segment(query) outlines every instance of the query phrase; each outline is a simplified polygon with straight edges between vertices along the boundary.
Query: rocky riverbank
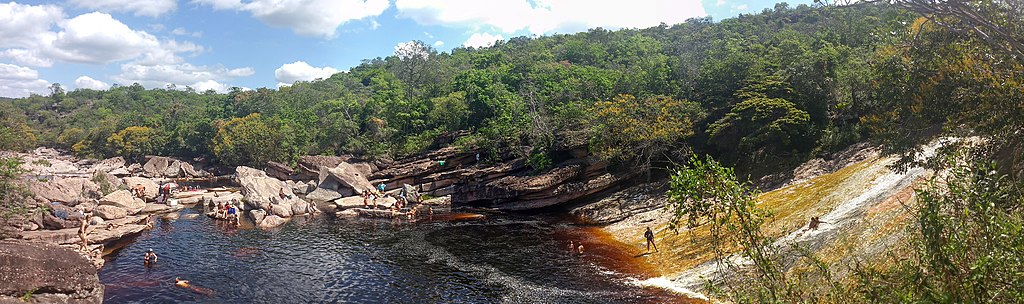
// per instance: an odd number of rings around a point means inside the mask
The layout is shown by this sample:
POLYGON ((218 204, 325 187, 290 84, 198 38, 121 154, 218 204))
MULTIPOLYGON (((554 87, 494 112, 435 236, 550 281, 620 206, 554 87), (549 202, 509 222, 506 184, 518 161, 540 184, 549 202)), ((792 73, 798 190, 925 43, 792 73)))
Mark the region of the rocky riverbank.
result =
MULTIPOLYGON (((774 214, 766 225, 768 233, 785 252, 784 268, 792 274, 813 267, 812 262, 790 245, 798 245, 832 268, 834 278, 842 280, 851 272, 847 266, 855 261, 870 261, 886 252, 898 251, 906 237, 906 227, 911 224, 910 213, 902 206, 914 199, 913 188, 931 173, 921 168, 913 168, 899 173, 889 168, 897 158, 880 156, 876 149, 862 145, 856 145, 827 159, 814 159, 786 174, 790 179, 771 182, 777 187, 758 196, 759 204, 774 214), (807 226, 809 217, 820 217, 824 223, 812 229, 807 226)), ((585 222, 600 226, 618 241, 630 245, 635 255, 658 273, 658 277, 642 281, 637 284, 668 289, 696 298, 702 298, 707 280, 718 282, 727 278, 718 272, 712 251, 707 249, 712 245, 707 227, 673 230, 668 227, 674 213, 669 207, 663 182, 633 186, 597 201, 576 208, 571 211, 585 222), (660 252, 647 254, 643 234, 645 227, 652 227, 660 252)), ((933 146, 925 149, 927 154, 935 150, 933 146)))

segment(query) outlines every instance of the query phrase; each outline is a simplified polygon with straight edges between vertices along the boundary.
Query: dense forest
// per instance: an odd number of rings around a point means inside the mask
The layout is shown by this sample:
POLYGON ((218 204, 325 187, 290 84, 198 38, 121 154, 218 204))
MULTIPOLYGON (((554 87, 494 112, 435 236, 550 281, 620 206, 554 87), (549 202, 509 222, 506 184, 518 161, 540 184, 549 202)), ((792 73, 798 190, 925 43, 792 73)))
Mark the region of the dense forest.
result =
POLYGON ((437 138, 460 131, 470 131, 455 144, 497 151, 516 151, 540 169, 551 164, 547 154, 564 146, 587 145, 593 153, 621 161, 638 161, 642 166, 672 157, 671 152, 685 148, 708 152, 733 164, 795 162, 819 153, 834 151, 887 130, 884 125, 900 114, 905 87, 920 87, 929 79, 894 79, 891 69, 908 55, 900 44, 923 30, 913 14, 884 5, 865 5, 854 8, 828 9, 780 4, 763 12, 715 22, 709 19, 694 19, 682 24, 612 31, 599 28, 577 34, 513 38, 488 48, 459 48, 445 54, 419 42, 405 45, 392 56, 372 59, 330 78, 271 89, 196 92, 189 88, 144 88, 137 84, 116 86, 106 91, 83 89, 66 92, 56 83, 50 96, 34 96, 0 102, 5 149, 25 149, 41 145, 62 148, 82 156, 103 157, 118 155, 134 158, 153 154, 207 158, 225 165, 261 165, 270 160, 288 162, 301 155, 344 154, 396 158, 433 148, 437 138))
POLYGON ((903 0, 791 6, 783 3, 759 13, 723 20, 693 19, 681 24, 612 31, 598 28, 575 34, 514 38, 486 48, 458 48, 442 53, 421 42, 403 44, 392 56, 372 59, 329 78, 269 89, 198 92, 190 88, 145 88, 138 84, 116 85, 108 90, 66 90, 54 83, 51 95, 0 100, 0 150, 24 150, 47 145, 90 157, 124 156, 137 161, 146 155, 201 157, 222 165, 263 165, 268 161, 293 162, 301 155, 354 155, 371 158, 399 158, 447 145, 486 150, 486 158, 524 157, 537 172, 554 166, 553 154, 571 147, 587 147, 592 154, 623 164, 652 168, 686 162, 692 151, 712 158, 693 158, 672 176, 672 192, 682 217, 739 221, 736 242, 757 265, 756 282, 730 294, 739 302, 809 302, 826 299, 840 303, 851 289, 871 302, 1013 302, 1023 300, 1024 219, 1020 177, 1024 175, 1024 21, 1024 4, 1014 0, 934 1, 903 0), (851 288, 833 288, 823 296, 801 289, 799 278, 786 278, 772 261, 752 192, 739 176, 761 176, 864 141, 880 144, 885 152, 905 155, 906 162, 913 162, 921 144, 949 135, 973 139, 966 148, 949 146, 925 165, 949 171, 918 190, 919 202, 914 207, 917 236, 914 257, 895 257, 889 268, 858 269, 859 279, 851 288))

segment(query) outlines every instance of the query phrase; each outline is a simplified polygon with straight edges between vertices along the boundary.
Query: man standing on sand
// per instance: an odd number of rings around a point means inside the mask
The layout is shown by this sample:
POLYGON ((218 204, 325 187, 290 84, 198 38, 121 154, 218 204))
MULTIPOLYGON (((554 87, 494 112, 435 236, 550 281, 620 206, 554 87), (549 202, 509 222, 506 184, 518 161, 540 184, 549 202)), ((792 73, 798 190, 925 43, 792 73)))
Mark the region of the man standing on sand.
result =
POLYGON ((654 241, 654 234, 650 227, 647 227, 644 236, 646 240, 647 250, 648 253, 650 253, 650 249, 652 245, 653 245, 657 253, 658 251, 657 247, 654 241))

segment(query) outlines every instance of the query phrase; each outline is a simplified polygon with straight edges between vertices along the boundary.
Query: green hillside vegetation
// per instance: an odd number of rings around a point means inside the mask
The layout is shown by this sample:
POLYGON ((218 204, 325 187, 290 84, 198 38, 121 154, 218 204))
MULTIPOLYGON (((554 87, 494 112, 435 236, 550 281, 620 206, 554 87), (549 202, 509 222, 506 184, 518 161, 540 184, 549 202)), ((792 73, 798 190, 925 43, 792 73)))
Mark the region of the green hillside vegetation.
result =
MULTIPOLYGON (((670 179, 680 225, 701 226, 725 240, 727 248, 707 248, 717 254, 738 252, 753 260, 756 269, 717 295, 739 302, 844 302, 855 296, 869 302, 975 303, 1024 301, 1024 221, 1022 217, 1024 162, 1024 6, 1020 1, 977 0, 963 1, 900 0, 896 1, 862 1, 852 6, 791 6, 783 3, 759 13, 723 20, 693 19, 681 24, 611 31, 599 28, 575 34, 514 38, 486 48, 461 48, 441 53, 420 42, 389 57, 371 59, 329 78, 270 89, 195 92, 192 88, 145 88, 138 84, 123 84, 104 91, 81 89, 67 92, 55 83, 50 95, 0 100, 0 150, 24 150, 47 145, 91 157, 123 156, 138 161, 148 154, 206 158, 224 166, 247 165, 261 167, 268 161, 292 163, 301 155, 352 155, 370 158, 398 158, 449 145, 483 150, 490 160, 509 155, 527 158, 536 173, 557 165, 557 152, 579 146, 616 163, 651 170, 688 162, 670 179), (778 264, 763 226, 768 215, 756 203, 750 181, 865 140, 880 144, 886 153, 905 155, 899 167, 911 164, 922 143, 947 135, 976 138, 969 147, 949 146, 924 164, 931 168, 950 169, 919 189, 913 206, 912 256, 892 257, 888 267, 856 269, 858 283, 845 287, 826 285, 808 289, 802 276, 788 276, 778 264), (465 134, 449 144, 452 134, 465 134)), ((20 197, 7 182, 19 172, 13 161, 5 166, 1 197, 20 197)))

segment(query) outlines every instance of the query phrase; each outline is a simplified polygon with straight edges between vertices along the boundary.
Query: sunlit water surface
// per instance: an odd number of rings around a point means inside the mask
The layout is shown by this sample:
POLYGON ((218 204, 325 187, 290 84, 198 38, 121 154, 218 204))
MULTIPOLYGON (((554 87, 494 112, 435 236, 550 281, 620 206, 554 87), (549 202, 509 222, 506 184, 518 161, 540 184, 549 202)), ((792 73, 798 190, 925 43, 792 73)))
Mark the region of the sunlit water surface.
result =
POLYGON ((268 231, 257 229, 238 229, 196 214, 198 210, 186 209, 178 220, 155 219, 155 228, 144 233, 110 256, 100 275, 107 303, 139 302, 144 303, 190 302, 231 303, 621 303, 656 303, 682 301, 678 296, 656 289, 647 289, 628 284, 637 274, 622 274, 623 258, 601 253, 617 250, 603 247, 599 240, 588 240, 587 253, 581 256, 567 254, 567 238, 587 238, 585 233, 562 220, 504 215, 492 215, 479 219, 436 218, 417 222, 328 218, 323 216, 309 219, 298 218, 280 228, 268 231), (158 252, 160 261, 151 267, 144 267, 142 257, 149 247, 158 252), (174 285, 175 277, 190 280, 194 288, 181 288, 174 285))

